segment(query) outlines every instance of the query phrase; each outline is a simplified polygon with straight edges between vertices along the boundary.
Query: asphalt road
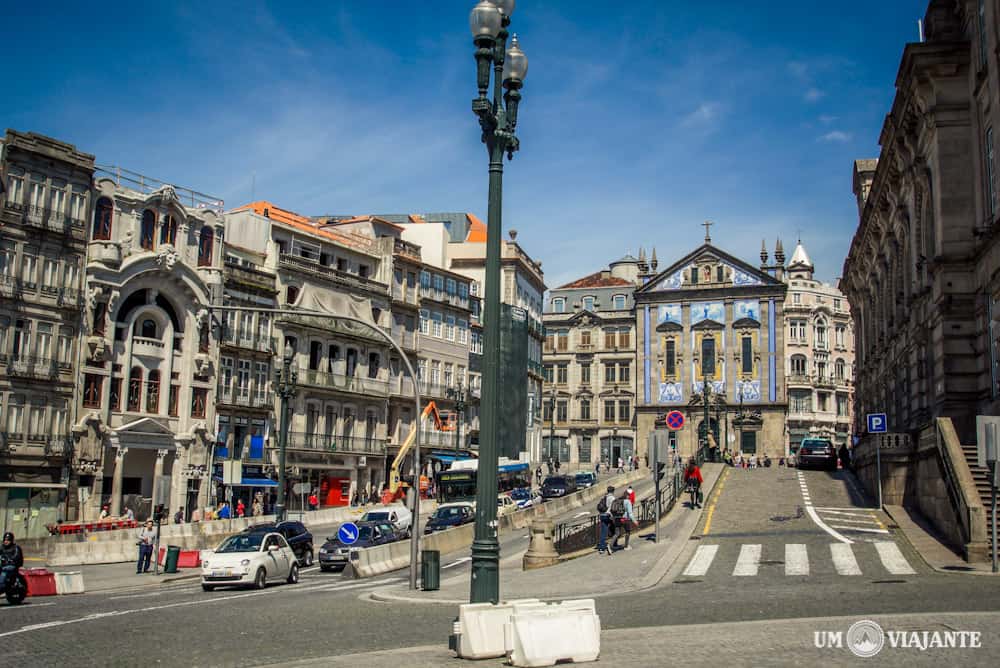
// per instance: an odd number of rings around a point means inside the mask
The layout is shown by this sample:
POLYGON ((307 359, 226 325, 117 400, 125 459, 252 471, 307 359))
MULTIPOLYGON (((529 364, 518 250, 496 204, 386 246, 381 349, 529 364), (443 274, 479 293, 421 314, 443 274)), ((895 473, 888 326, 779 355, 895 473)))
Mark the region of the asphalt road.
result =
MULTIPOLYGON (((694 537, 660 585, 647 591, 600 597, 597 603, 603 628, 611 630, 662 625, 728 622, 904 612, 950 612, 996 610, 1000 592, 1000 578, 930 572, 882 515, 871 511, 843 474, 773 468, 747 472, 731 470, 720 480, 719 493, 706 499, 709 506, 694 537), (715 546, 713 559, 690 571, 699 547, 715 546), (860 574, 842 574, 848 548, 860 574), (890 573, 886 561, 898 572, 904 563, 913 573, 890 573), (821 523, 851 542, 837 540, 821 523), (807 512, 806 497, 819 520, 807 512), (894 549, 878 548, 877 543, 893 544, 894 549), (810 574, 800 573, 805 562, 810 574), (824 509, 839 508, 842 515, 824 509)), ((298 585, 274 585, 261 592, 224 590, 205 594, 197 583, 122 592, 38 599, 15 609, 0 604, 0 637, 6 662, 20 666, 51 666, 61 663, 77 666, 244 666, 446 642, 456 611, 453 606, 374 603, 361 597, 386 582, 403 582, 406 571, 359 582, 309 568, 298 585)), ((512 558, 528 547, 523 530, 502 536, 502 558, 512 558)), ((466 552, 442 558, 448 576, 469 571, 466 552)), ((592 557, 593 568, 606 568, 604 560, 592 557)), ((552 568, 553 582, 558 584, 559 568, 552 568)))

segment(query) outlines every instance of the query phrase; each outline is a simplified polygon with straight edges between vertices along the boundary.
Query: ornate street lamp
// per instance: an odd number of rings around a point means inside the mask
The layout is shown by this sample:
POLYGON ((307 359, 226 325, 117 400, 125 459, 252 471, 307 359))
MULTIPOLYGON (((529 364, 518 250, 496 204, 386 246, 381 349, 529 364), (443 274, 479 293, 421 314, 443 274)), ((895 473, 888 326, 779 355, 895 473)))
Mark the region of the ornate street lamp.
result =
POLYGON ((281 399, 280 406, 279 456, 278 471, 279 476, 278 495, 275 507, 276 522, 286 520, 286 455, 289 426, 291 415, 289 400, 295 396, 298 374, 298 367, 294 363, 294 350, 287 341, 284 350, 282 364, 275 367, 274 382, 275 390, 281 399))
POLYGON ((466 389, 463 385, 456 388, 448 388, 447 392, 447 396, 455 401, 456 420, 455 431, 455 451, 460 450, 461 434, 461 428, 467 406, 466 401, 466 389))
POLYGON ((470 24, 476 50, 478 97, 472 101, 472 109, 479 119, 482 130, 482 140, 489 154, 489 185, 484 317, 485 328, 480 452, 477 483, 477 506, 472 558, 471 602, 499 602, 499 543, 497 537, 496 510, 497 483, 500 344, 500 287, 502 180, 504 153, 510 160, 520 147, 515 132, 521 87, 527 71, 527 60, 514 35, 509 51, 506 47, 510 17, 514 9, 514 0, 481 1, 471 10, 470 24), (493 67, 492 100, 489 96, 491 63, 493 67), (506 91, 501 97, 501 85, 506 91))

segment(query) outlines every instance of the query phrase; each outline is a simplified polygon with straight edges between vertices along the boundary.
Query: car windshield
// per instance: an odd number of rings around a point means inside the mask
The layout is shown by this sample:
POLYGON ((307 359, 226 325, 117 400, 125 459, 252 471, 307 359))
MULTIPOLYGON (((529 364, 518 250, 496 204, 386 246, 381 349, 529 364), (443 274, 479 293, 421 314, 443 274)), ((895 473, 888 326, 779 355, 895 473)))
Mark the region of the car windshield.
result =
POLYGON ((368 512, 365 516, 366 521, 371 521, 388 520, 390 515, 386 512, 368 512))
POLYGON ((443 508, 438 509, 435 513, 435 517, 439 519, 446 519, 460 517, 464 514, 464 508, 458 507, 443 508))
POLYGON ((252 533, 250 534, 241 534, 229 537, 216 549, 216 553, 228 553, 251 552, 259 551, 262 542, 265 536, 263 533, 252 533))
POLYGON ((564 486, 567 484, 567 480, 562 477, 555 477, 546 479, 545 486, 564 486))

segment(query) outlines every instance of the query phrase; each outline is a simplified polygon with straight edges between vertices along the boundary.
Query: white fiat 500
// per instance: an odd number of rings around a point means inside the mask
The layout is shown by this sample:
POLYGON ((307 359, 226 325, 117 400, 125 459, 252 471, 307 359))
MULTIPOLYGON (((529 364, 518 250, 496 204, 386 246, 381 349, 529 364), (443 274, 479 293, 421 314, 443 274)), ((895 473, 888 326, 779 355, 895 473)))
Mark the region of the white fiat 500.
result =
POLYGON ((269 581, 282 580, 294 584, 299 580, 299 570, 296 557, 284 537, 277 533, 241 533, 225 539, 216 550, 202 552, 202 589, 211 592, 216 586, 251 586, 262 590, 269 581))

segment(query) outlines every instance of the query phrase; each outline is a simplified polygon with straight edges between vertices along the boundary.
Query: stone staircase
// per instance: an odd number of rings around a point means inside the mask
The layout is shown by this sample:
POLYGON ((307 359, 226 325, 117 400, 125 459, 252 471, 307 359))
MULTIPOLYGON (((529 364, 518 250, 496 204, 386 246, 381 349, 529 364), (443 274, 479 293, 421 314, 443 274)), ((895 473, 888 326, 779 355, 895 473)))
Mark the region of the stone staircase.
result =
MULTIPOLYGON (((971 445, 962 444, 962 450, 969 468, 971 472, 985 512, 987 531, 989 532, 992 525, 992 512, 991 485, 989 479, 989 469, 977 466, 977 448, 975 444, 971 445)), ((1000 504, 1000 498, 998 498, 998 504, 1000 504)))

